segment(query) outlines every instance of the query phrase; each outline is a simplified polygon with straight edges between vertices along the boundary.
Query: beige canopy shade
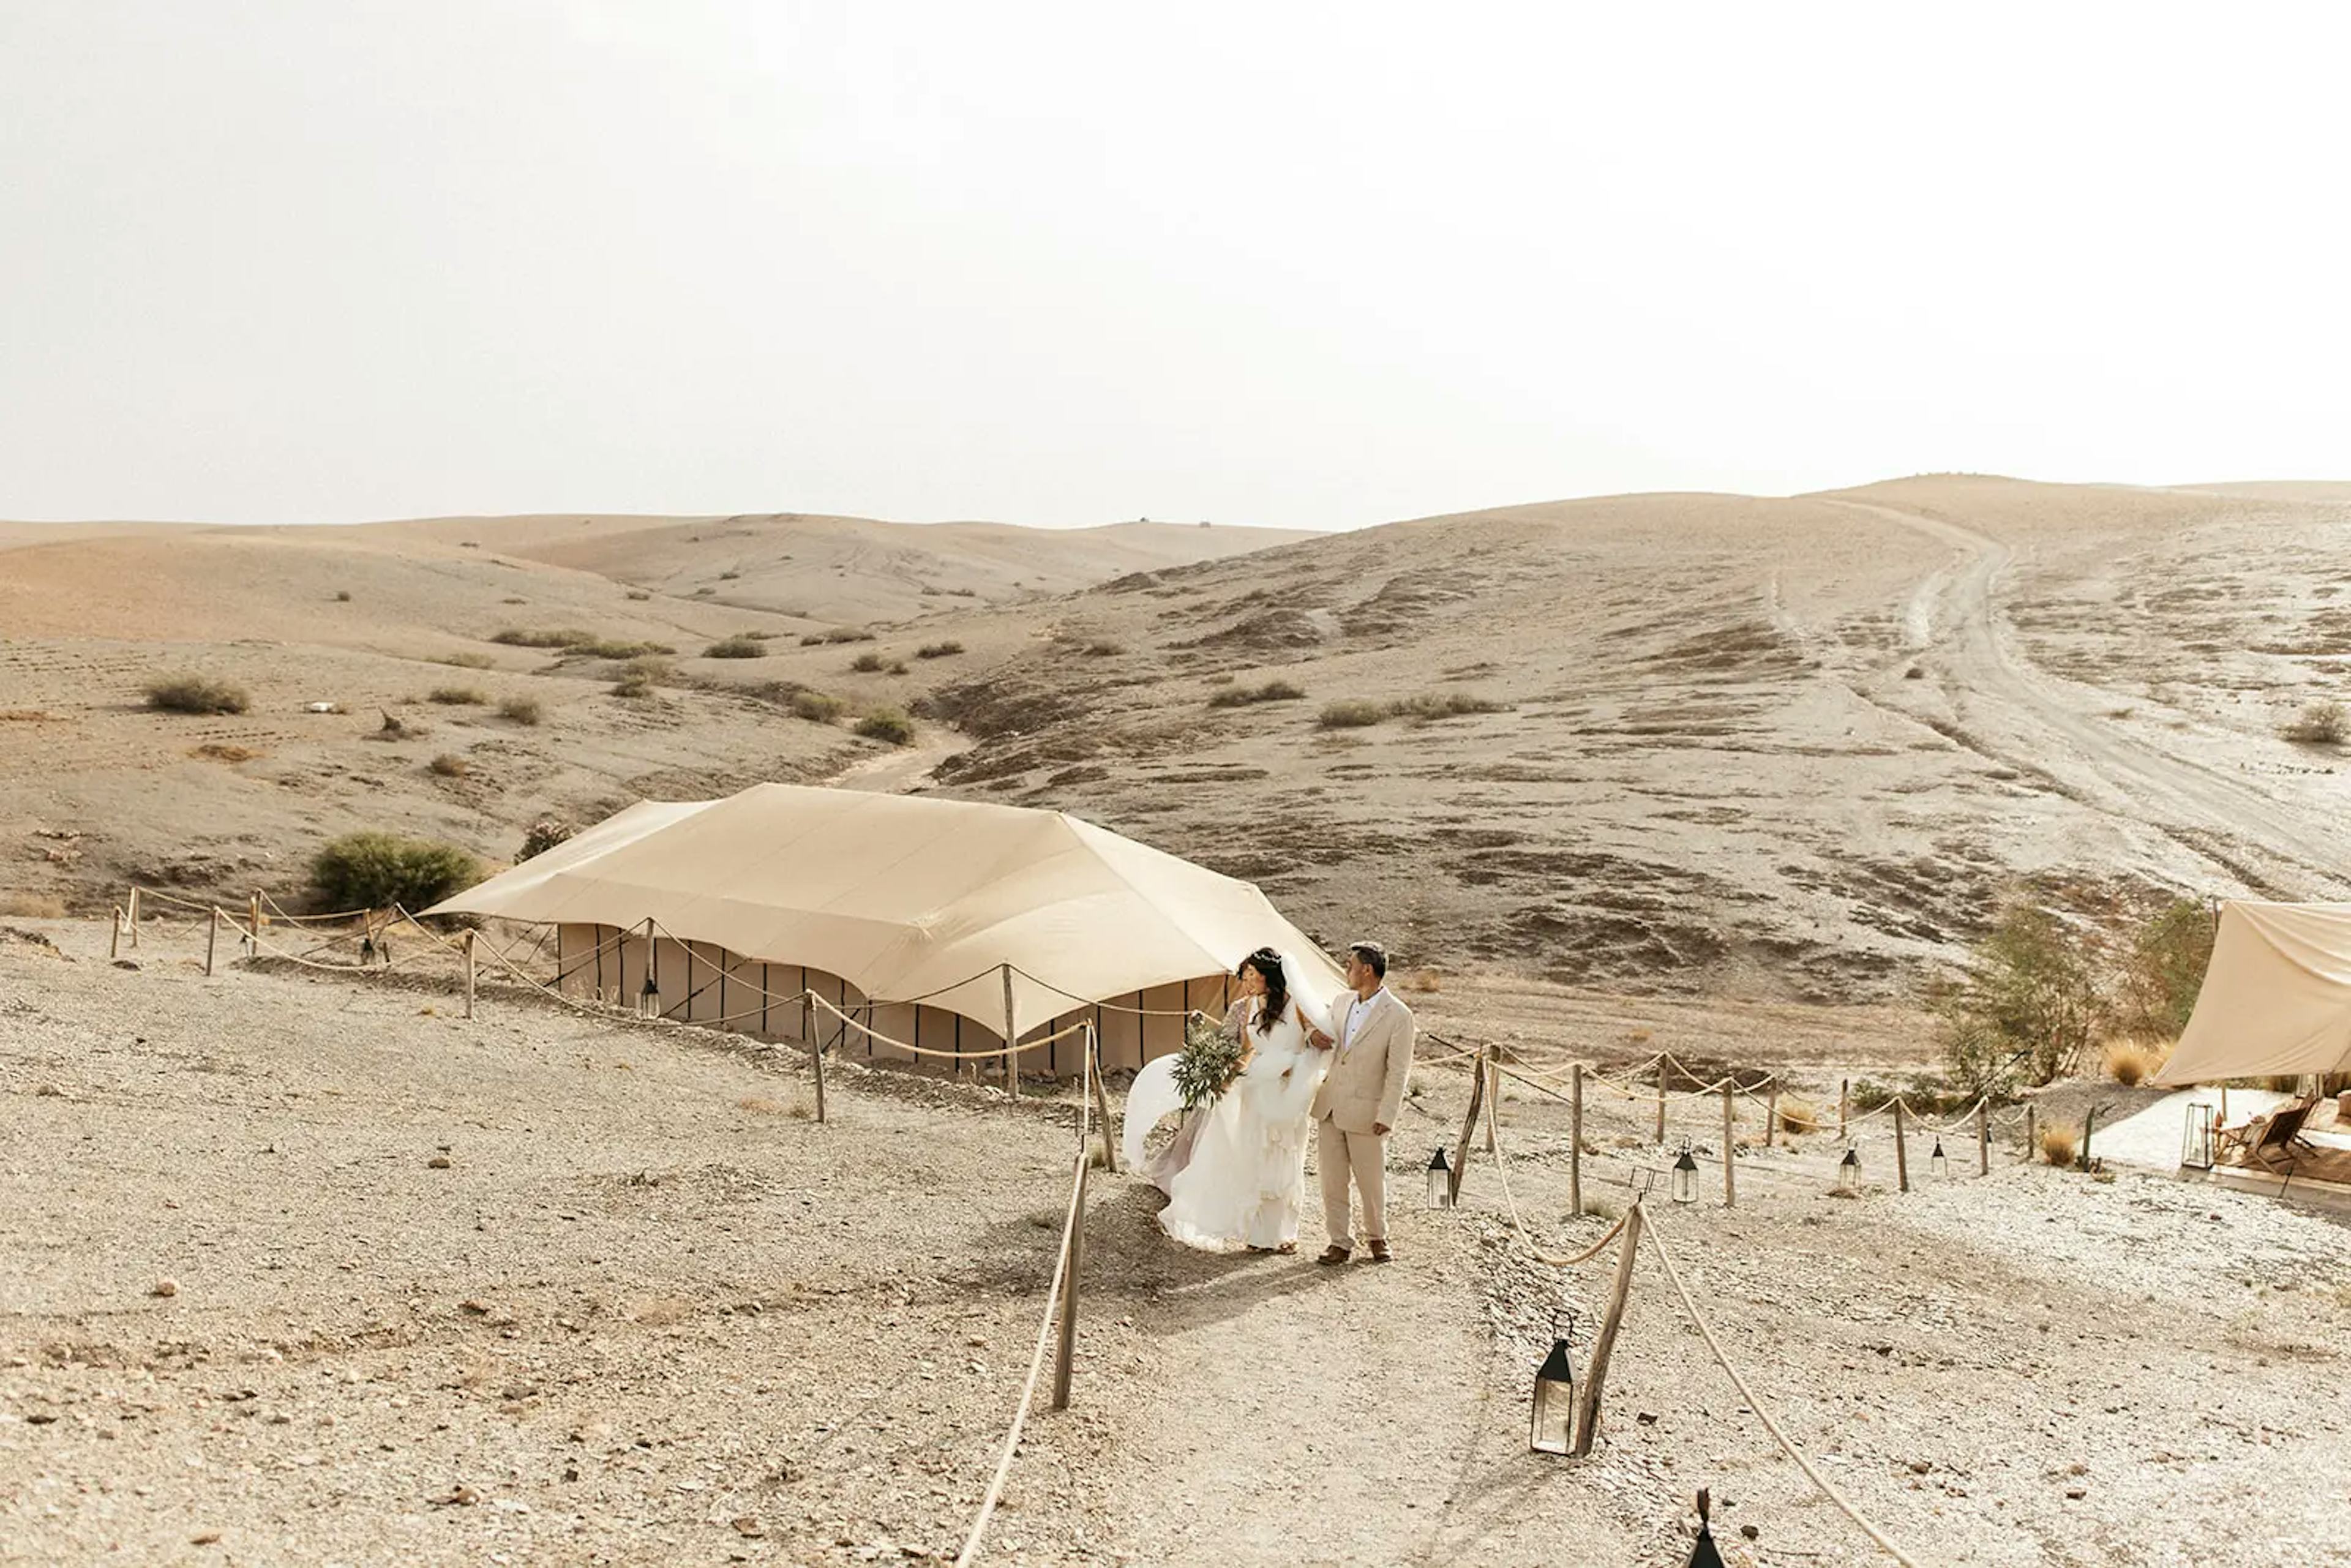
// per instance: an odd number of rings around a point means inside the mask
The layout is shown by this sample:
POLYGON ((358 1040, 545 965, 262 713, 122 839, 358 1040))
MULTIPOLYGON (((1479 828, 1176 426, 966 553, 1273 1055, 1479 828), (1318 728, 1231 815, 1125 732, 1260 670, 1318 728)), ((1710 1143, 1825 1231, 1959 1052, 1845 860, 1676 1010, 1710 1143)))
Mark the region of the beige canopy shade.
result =
POLYGON ((2243 1076, 2351 1072, 2351 904, 2292 904, 2233 901, 2223 904, 2213 951, 2191 1019, 2156 1082, 2172 1086, 2243 1076))
POLYGON ((1065 814, 982 803, 768 784, 710 802, 643 802, 428 911, 628 931, 652 918, 668 938, 842 977, 879 1003, 919 1002, 998 1030, 1005 1019, 1004 967, 1010 966, 1017 1032, 1079 1008, 1231 970, 1249 951, 1270 945, 1294 957, 1327 995, 1343 986, 1330 960, 1251 884, 1211 872, 1065 814))

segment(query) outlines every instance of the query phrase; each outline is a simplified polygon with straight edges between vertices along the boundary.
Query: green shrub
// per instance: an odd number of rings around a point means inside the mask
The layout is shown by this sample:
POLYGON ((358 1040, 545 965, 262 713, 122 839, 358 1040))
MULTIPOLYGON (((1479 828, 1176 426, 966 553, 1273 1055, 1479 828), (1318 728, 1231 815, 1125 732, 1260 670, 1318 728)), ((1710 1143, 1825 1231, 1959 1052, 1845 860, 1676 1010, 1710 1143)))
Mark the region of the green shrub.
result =
POLYGON ((434 703, 448 706, 482 706, 489 700, 477 687, 441 686, 432 690, 428 696, 434 703))
POLYGON ((1216 692, 1209 698, 1208 706, 1218 709, 1236 708, 1257 704, 1301 700, 1307 695, 1301 688, 1285 680, 1276 679, 1256 687, 1231 685, 1216 692))
POLYGON ((411 910, 422 909, 482 880, 483 869, 475 858, 456 846, 371 831, 345 835, 326 845, 314 859, 310 873, 320 896, 330 908, 383 908, 396 904, 411 910))
POLYGON ((1366 699, 1343 699, 1325 706, 1319 716, 1318 723, 1322 727, 1330 728, 1363 727, 1378 724, 1388 716, 1381 705, 1366 699))
POLYGON ((927 660, 956 655, 965 653, 965 646, 958 641, 950 640, 924 645, 917 650, 917 658, 927 660))
POLYGON ((813 690, 803 689, 794 693, 790 699, 790 709, 795 716, 812 722, 829 724, 835 723, 845 710, 846 705, 841 699, 813 690))
POLYGON ((2044 1084, 2076 1070, 2106 1013, 2088 940, 2051 911, 2025 903, 2011 906, 1976 947, 1971 971, 1965 984, 1943 1005, 1947 1022, 1946 1055, 1956 1074, 1962 1064, 1952 1053, 1953 1043, 1970 1035, 1969 1025, 1984 1031, 1971 1040, 1978 1056, 2009 1061, 2034 1084, 2044 1084))
POLYGON ((856 727, 856 733, 861 737, 903 746, 912 742, 915 728, 906 715, 897 710, 885 708, 872 711, 861 719, 856 727))
POLYGON ((192 674, 156 680, 145 687, 148 706, 162 710, 194 715, 243 714, 249 706, 249 697, 245 689, 225 681, 200 674, 192 674))
POLYGON ((737 634, 710 644, 705 651, 705 657, 726 659, 742 659, 763 657, 768 651, 761 642, 748 635, 737 634))
POLYGON ((567 823, 553 818, 542 818, 533 823, 527 832, 517 858, 517 862, 532 858, 566 841, 573 835, 574 830, 567 823))
POLYGON ((2204 905, 2193 899, 2177 899, 2145 923, 2136 935, 2121 977, 2121 1023, 2126 1031, 2160 1039, 2177 1039, 2191 1016, 2212 952, 2215 921, 2204 905))
POLYGON ((857 655, 850 667, 854 673, 875 673, 884 669, 885 662, 880 653, 869 651, 857 655))
POLYGON ((527 697, 512 697, 500 704, 499 711, 502 716, 519 725, 533 727, 539 725, 544 717, 542 705, 538 699, 527 697))

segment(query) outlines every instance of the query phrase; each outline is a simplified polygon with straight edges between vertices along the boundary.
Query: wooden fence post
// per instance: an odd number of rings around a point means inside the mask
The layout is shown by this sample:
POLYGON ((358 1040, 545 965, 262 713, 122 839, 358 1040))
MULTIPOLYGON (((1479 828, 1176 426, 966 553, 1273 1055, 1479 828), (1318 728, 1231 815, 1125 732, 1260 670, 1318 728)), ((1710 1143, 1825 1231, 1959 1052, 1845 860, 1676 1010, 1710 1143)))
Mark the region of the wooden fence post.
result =
POLYGON ((2080 1149, 2076 1161, 2077 1168, 2086 1171, 2091 1168, 2091 1143, 2097 1109, 2093 1107, 2085 1110, 2080 1149))
POLYGON ((1576 1062, 1571 1069, 1571 1134, 1570 1196, 1572 1215, 1580 1217, 1583 1211, 1581 1191, 1581 1165, 1583 1119, 1583 1092, 1584 1070, 1582 1062, 1576 1062))
POLYGON ((1079 1286, 1082 1255, 1085 1195, 1090 1160, 1088 1152, 1081 1147, 1077 1157, 1077 1194, 1074 1218, 1066 1240, 1063 1285, 1060 1314, 1059 1346, 1051 1408, 1058 1410, 1069 1408, 1079 1312, 1079 1286))
POLYGON ((1980 1100, 1977 1117, 1977 1138, 1979 1148, 1979 1176, 1988 1175, 1990 1138, 1988 1103, 1980 1100))
POLYGON ((1838 1138, 1840 1142, 1845 1141, 1847 1133, 1850 1085, 1850 1079, 1841 1080, 1838 1118, 1838 1138))
POLYGON ((1724 1201, 1726 1208, 1735 1207, 1735 1124, 1734 1088, 1727 1080, 1722 1089, 1723 1134, 1722 1147, 1724 1201))
POLYGON ((1084 1038, 1089 1058, 1088 1066, 1097 1118, 1101 1125, 1104 1165, 1107 1171, 1113 1176, 1120 1173, 1119 1155, 1113 1133, 1097 1036, 1092 1025, 1088 1023, 1084 1038))
POLYGON ((476 978, 476 961, 475 947, 477 932, 469 928, 465 933, 464 946, 465 967, 465 1018, 471 1020, 475 1016, 475 1007, 476 978))
POLYGON ((256 891, 249 895, 249 920, 247 932, 251 951, 256 957, 259 954, 259 939, 258 935, 261 920, 261 895, 256 891))
POLYGON ((1778 1107, 1780 1088, 1776 1076, 1770 1082, 1767 1096, 1767 1116, 1765 1144, 1766 1148, 1774 1146, 1779 1120, 1778 1107))
POLYGON ((1661 1148, 1666 1142, 1667 1113, 1667 1058, 1660 1052, 1656 1069, 1656 1124, 1655 1143, 1661 1148))
POLYGON ((1003 1060, 1006 1082, 1011 1097, 1016 1101, 1020 1098, 1019 1060, 1015 1048, 1018 1042, 1013 980, 1009 962, 1002 966, 1002 988, 1005 1022, 1004 1041, 1007 1052, 1003 1060))
POLYGON ((1576 1458, 1588 1456, 1597 1434, 1600 1402, 1613 1347, 1628 1296, 1631 1279, 1645 1221, 1644 1208, 1637 1200, 1627 1212, 1610 1298, 1577 1398, 1575 1432, 1570 1453, 1576 1458))
POLYGON ((2036 1131, 2037 1107, 2029 1103, 2024 1109, 2024 1161, 2028 1164, 2032 1162, 2037 1144, 2036 1131))
POLYGON ((141 915, 140 904, 140 890, 134 883, 131 889, 128 900, 128 921, 131 944, 135 951, 141 946, 139 923, 141 915))
POLYGON ((204 973, 210 977, 214 972, 214 957, 221 916, 221 912, 216 904, 211 908, 204 973))
POLYGON ((821 1044, 817 1038, 814 1019, 815 1007, 813 999, 804 996, 802 999, 803 1018, 803 1039, 810 1056, 814 1082, 817 1120, 820 1125, 826 1122, 826 1099, 823 1054, 821 1044))
POLYGON ((120 956, 120 946, 124 925, 124 911, 120 905, 112 909, 113 926, 110 942, 110 958, 114 959, 120 956))
POLYGON ((1909 1191, 1907 1163, 1907 1135, 1904 1102, 1897 1097, 1894 1103, 1893 1114, 1895 1128, 1898 1188, 1903 1194, 1909 1191))
POLYGON ((1501 1071, 1498 1051, 1489 1055, 1488 1065, 1489 1085, 1485 1128, 1485 1150, 1490 1155, 1498 1155, 1498 1138, 1496 1124, 1501 1093, 1501 1071))
POLYGON ((1483 1104, 1487 1076, 1486 1066, 1487 1048, 1481 1046, 1473 1067, 1470 1099, 1458 1134, 1453 1165, 1448 1178, 1449 1201, 1458 1207, 1459 1193, 1479 1115, 1483 1104))

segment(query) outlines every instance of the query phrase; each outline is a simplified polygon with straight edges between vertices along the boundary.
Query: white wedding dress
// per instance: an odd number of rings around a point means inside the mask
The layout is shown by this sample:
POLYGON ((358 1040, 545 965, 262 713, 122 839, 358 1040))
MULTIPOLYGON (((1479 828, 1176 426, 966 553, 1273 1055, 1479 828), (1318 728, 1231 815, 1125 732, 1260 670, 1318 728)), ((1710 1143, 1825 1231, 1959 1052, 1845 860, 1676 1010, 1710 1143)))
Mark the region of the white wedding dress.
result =
POLYGON ((1310 1045, 1304 1030, 1319 1009, 1292 1003, 1268 1031, 1260 1031, 1255 1009, 1244 1027, 1253 1053, 1240 1074, 1207 1109, 1196 1130, 1187 1161, 1165 1183, 1171 1200, 1157 1218, 1165 1233, 1186 1246, 1213 1252, 1293 1245, 1298 1236, 1310 1108, 1328 1057, 1310 1045))

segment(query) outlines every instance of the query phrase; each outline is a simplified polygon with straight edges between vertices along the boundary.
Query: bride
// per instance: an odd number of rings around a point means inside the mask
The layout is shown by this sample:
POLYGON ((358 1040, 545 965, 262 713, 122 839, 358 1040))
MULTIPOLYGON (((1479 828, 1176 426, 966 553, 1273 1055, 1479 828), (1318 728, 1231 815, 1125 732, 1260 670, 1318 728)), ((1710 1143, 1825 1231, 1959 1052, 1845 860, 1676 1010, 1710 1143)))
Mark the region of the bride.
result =
POLYGON ((1297 1237, 1310 1108, 1328 1058, 1308 1043, 1310 1030, 1330 1030, 1324 1008, 1301 991, 1295 968, 1271 948, 1260 948, 1243 960, 1237 974, 1245 996, 1235 1015, 1248 1050, 1244 1067, 1225 1092, 1203 1112, 1186 1161, 1165 1184, 1172 1200, 1157 1218, 1166 1235, 1190 1247, 1214 1251, 1294 1252, 1297 1237))

